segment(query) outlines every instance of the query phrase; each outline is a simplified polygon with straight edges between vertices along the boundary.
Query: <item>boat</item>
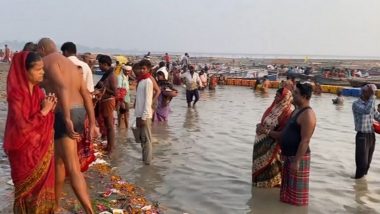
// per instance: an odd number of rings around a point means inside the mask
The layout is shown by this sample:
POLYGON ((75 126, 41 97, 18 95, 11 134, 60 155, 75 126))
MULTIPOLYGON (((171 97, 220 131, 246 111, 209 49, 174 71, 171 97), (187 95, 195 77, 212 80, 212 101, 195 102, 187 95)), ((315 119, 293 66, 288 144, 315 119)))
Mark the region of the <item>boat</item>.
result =
POLYGON ((288 72, 286 76, 292 78, 292 77, 296 79, 300 79, 302 81, 314 81, 315 79, 315 75, 311 74, 308 75, 303 73, 292 73, 288 72))
POLYGON ((350 81, 349 83, 348 78, 342 78, 334 77, 326 78, 321 75, 316 75, 315 77, 315 81, 322 85, 327 85, 344 86, 350 86, 350 81))
POLYGON ((380 88, 380 79, 378 78, 353 78, 348 80, 351 86, 354 87, 361 87, 367 84, 375 84, 377 88, 380 88))
POLYGON ((266 75, 267 79, 271 81, 277 81, 278 77, 278 72, 276 71, 268 71, 268 75, 266 75))

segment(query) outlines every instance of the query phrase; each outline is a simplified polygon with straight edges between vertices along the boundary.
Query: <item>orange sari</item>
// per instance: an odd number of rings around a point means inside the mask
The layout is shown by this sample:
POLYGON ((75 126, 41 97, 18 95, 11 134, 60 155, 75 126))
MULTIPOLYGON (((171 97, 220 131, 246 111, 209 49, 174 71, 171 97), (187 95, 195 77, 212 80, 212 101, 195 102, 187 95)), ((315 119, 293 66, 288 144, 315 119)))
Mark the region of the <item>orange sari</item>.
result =
POLYGON ((54 116, 52 112, 45 116, 40 113, 41 103, 45 96, 42 90, 37 86, 34 87, 32 93, 29 92, 25 64, 26 58, 29 52, 22 52, 15 55, 8 74, 7 82, 8 114, 4 139, 4 150, 9 159, 11 168, 11 176, 14 184, 15 190, 14 213, 20 214, 27 213, 53 213, 55 202, 54 188, 55 176, 54 168, 53 131, 54 116))

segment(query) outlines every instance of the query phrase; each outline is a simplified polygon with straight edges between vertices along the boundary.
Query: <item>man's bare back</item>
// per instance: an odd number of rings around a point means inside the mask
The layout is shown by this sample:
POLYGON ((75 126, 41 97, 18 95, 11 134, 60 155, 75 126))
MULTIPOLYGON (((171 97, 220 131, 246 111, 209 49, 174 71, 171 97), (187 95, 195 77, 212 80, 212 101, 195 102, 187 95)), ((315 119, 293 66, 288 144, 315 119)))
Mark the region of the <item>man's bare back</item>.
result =
POLYGON ((67 90, 67 104, 70 109, 75 106, 83 106, 84 104, 82 96, 80 92, 82 86, 83 78, 76 65, 75 65, 68 59, 59 53, 57 52, 48 55, 43 58, 45 74, 43 85, 47 93, 55 93, 58 97, 58 102, 57 111, 62 111, 62 99, 59 95, 61 90, 67 90))

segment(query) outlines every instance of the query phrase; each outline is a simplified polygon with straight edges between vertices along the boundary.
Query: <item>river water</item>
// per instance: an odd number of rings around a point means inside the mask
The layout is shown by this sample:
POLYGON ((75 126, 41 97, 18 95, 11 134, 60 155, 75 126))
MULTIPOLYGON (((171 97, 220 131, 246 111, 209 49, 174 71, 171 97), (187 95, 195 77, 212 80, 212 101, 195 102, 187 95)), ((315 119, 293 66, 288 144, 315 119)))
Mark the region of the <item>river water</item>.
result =
MULTIPOLYGON (((172 112, 168 123, 153 124, 154 149, 152 166, 144 166, 141 161, 141 146, 135 143, 131 130, 121 129, 117 130, 117 148, 112 158, 112 165, 116 167, 121 176, 143 188, 150 199, 159 201, 168 213, 227 213, 353 213, 380 213, 380 149, 377 145, 369 174, 365 180, 356 181, 349 178, 355 172, 354 151, 354 142, 355 136, 351 106, 354 98, 347 98, 344 106, 338 107, 331 104, 332 95, 326 94, 312 98, 312 105, 317 115, 317 126, 311 142, 312 155, 310 185, 310 205, 306 207, 295 207, 279 202, 279 189, 251 189, 251 165, 253 142, 255 134, 255 125, 260 119, 263 113, 273 100, 275 91, 273 90, 267 95, 256 93, 246 87, 219 86, 216 91, 201 91, 201 98, 196 108, 187 109, 183 87, 178 89, 182 93, 171 102, 172 112)), ((5 157, 1 153, 0 166, 0 194, 3 199, 9 196, 11 187, 5 183, 9 179, 9 168, 5 157)))
POLYGON ((275 91, 271 91, 268 95, 257 94, 245 87, 219 86, 216 91, 201 91, 201 98, 195 109, 187 109, 184 93, 184 89, 180 88, 181 94, 171 102, 172 112, 168 123, 153 125, 154 145, 154 158, 152 166, 144 166, 141 162, 141 147, 135 143, 132 132, 121 129, 118 134, 117 150, 112 164, 118 168, 119 172, 129 180, 144 188, 149 197, 160 202, 167 209, 167 213, 321 213, 380 213, 380 150, 378 145, 375 152, 372 166, 366 180, 358 181, 350 179, 355 170, 354 153, 354 142, 355 136, 351 104, 355 98, 346 98, 345 106, 339 107, 332 105, 333 95, 326 94, 312 98, 312 106, 316 111, 318 122, 311 144, 312 156, 310 187, 310 205, 306 207, 295 207, 279 202, 279 189, 251 189, 251 165, 253 142, 255 134, 255 125, 260 119, 262 114, 273 100, 275 91))

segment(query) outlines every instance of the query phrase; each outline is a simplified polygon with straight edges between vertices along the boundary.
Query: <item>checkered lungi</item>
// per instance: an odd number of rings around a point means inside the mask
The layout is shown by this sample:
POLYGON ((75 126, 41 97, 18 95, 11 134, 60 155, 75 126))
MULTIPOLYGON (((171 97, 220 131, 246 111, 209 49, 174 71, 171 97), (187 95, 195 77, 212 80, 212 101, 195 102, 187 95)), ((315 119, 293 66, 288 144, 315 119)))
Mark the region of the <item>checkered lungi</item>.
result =
POLYGON ((282 176, 282 181, 280 193, 280 200, 283 202, 299 206, 303 206, 308 204, 309 186, 310 162, 310 154, 303 156, 300 162, 299 168, 296 173, 290 171, 290 165, 296 156, 282 156, 283 161, 284 161, 283 165, 282 176))

